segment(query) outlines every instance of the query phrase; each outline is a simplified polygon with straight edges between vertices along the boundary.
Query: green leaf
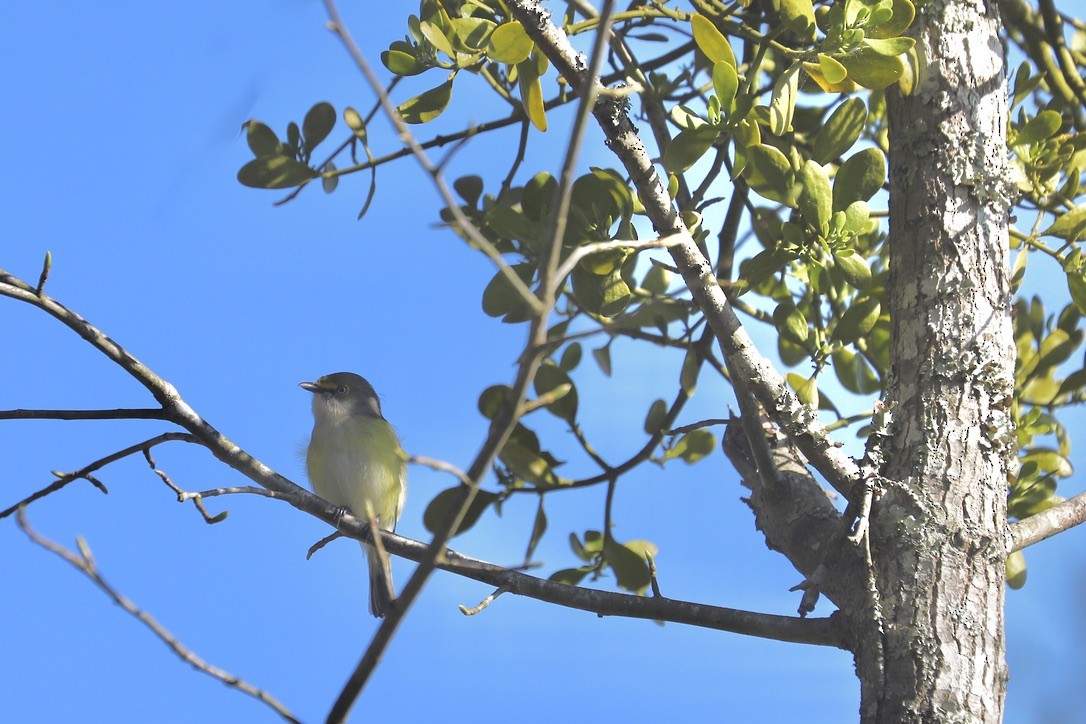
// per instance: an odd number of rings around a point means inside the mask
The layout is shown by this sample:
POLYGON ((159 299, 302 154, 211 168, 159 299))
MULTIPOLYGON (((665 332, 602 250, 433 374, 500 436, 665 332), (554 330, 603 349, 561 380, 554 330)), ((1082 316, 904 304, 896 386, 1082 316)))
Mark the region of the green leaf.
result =
POLYGON ((733 66, 725 62, 714 63, 712 75, 714 90, 725 113, 729 110, 737 92, 739 80, 736 70, 733 66))
POLYGON ((494 233, 503 238, 525 242, 530 247, 536 246, 542 231, 541 225, 530 220, 523 212, 505 204, 492 206, 488 211, 486 217, 487 224, 494 233))
POLYGON ((698 429, 684 435, 676 446, 683 448, 679 455, 687 464, 692 464, 710 455, 716 447, 716 439, 712 432, 706 429, 698 429))
POLYGON ((602 347, 593 349, 592 354, 594 359, 602 372, 609 378, 612 373, 612 368, 609 348, 609 344, 602 347))
POLYGON ((883 89, 901 79, 905 73, 905 65, 900 55, 889 57, 876 52, 873 48, 865 46, 847 55, 839 55, 834 57, 848 70, 848 77, 863 87, 873 90, 883 89))
POLYGON ((692 30, 695 42, 708 59, 714 63, 726 63, 736 69, 737 65, 734 53, 727 39, 713 24, 709 19, 702 15, 696 13, 691 19, 692 30))
POLYGON ((1060 215, 1053 224, 1048 227, 1042 234, 1054 236, 1073 242, 1080 240, 1086 231, 1086 206, 1077 206, 1060 215))
POLYGON ((494 385, 485 389, 480 395, 477 405, 479 410, 484 417, 488 419, 493 420, 499 412, 512 390, 508 385, 494 385))
POLYGON ((1067 285, 1073 302, 1077 310, 1086 315, 1086 276, 1081 268, 1076 270, 1068 270, 1066 273, 1067 285))
POLYGON ((796 391, 796 395, 800 402, 812 408, 817 409, 819 404, 819 396, 815 377, 805 378, 800 374, 793 372, 789 372, 786 377, 789 383, 796 391))
POLYGON ((550 462, 540 454, 511 437, 506 443, 499 454, 500 459, 505 463, 516 477, 529 483, 545 487, 551 487, 559 485, 559 480, 552 470, 550 462))
POLYGON ((760 194, 776 201, 783 201, 790 193, 794 178, 791 166, 786 156, 777 148, 763 143, 748 148, 748 164, 744 175, 753 188, 760 194), (753 177, 752 172, 758 175, 753 177))
POLYGON ((865 259, 853 249, 844 249, 834 252, 835 264, 847 281, 854 287, 861 290, 866 290, 870 287, 871 279, 871 271, 865 259))
POLYGON ((687 396, 692 396, 696 388, 700 367, 698 355, 693 348, 689 348, 685 355, 680 374, 680 386, 687 396))
POLYGON ((779 333, 795 343, 800 344, 804 343, 807 339, 810 331, 807 319, 790 299, 778 304, 772 313, 772 317, 779 333))
POLYGON ((591 273, 578 264, 571 275, 574 295, 577 300, 586 311, 605 317, 612 317, 622 312, 631 301, 631 292, 621 274, 621 269, 615 269, 606 276, 591 273))
POLYGON ((890 20, 873 27, 866 28, 866 37, 879 39, 900 36, 911 24, 915 15, 915 9, 911 0, 892 0, 892 15, 890 20))
POLYGON ((665 295, 669 288, 671 277, 671 272, 663 266, 654 263, 650 267, 641 284, 641 288, 653 295, 665 295))
POLYGON ((338 169, 333 162, 329 161, 324 165, 322 173, 322 188, 324 192, 330 194, 334 192, 338 185, 339 175, 324 175, 325 173, 332 174, 338 169))
POLYGON ((822 166, 814 161, 807 160, 796 175, 796 180, 800 187, 797 199, 797 205, 804 219, 814 228, 821 231, 828 229, 831 214, 832 200, 832 191, 829 178, 822 166))
POLYGON ((833 211, 844 210, 851 204, 857 201, 868 201, 880 190, 886 179, 886 161, 883 152, 876 148, 866 148, 854 154, 842 163, 834 180, 833 189, 833 211))
POLYGON ((562 370, 569 372, 575 369, 580 363, 582 356, 582 346, 577 342, 572 342, 563 352, 559 365, 562 370))
POLYGON ((1007 585, 1011 588, 1016 590, 1020 589, 1025 585, 1027 578, 1027 567, 1024 555, 1021 550, 1010 553, 1006 560, 1005 569, 1007 585))
POLYGON ((804 347, 791 341, 783 335, 779 335, 777 339, 778 353, 785 365, 792 367, 797 365, 810 356, 809 351, 804 347))
POLYGON ((1062 478, 1070 477, 1073 473, 1073 467, 1068 459, 1057 451, 1050 448, 1037 447, 1032 449, 1019 459, 1024 464, 1034 462, 1042 473, 1062 478))
POLYGON ((489 47, 491 36, 498 26, 494 21, 480 17, 459 17, 451 19, 451 27, 454 50, 458 51, 456 59, 458 67, 472 67, 478 62, 478 54, 489 47))
POLYGON ((419 25, 419 29, 421 33, 434 48, 451 58, 455 59, 455 52, 448 37, 444 33, 443 28, 434 23, 427 20, 422 20, 419 25))
POLYGON ((812 0, 779 0, 780 17, 786 27, 805 40, 814 40, 816 35, 816 27, 814 11, 812 0))
POLYGON ((615 540, 609 534, 604 537, 603 554, 604 558, 615 574, 618 586, 623 589, 640 593, 646 589, 650 582, 650 573, 646 561, 638 554, 615 540))
POLYGON ((891 57, 898 56, 908 51, 913 48, 915 42, 912 38, 904 37, 899 37, 883 39, 869 38, 865 37, 863 41, 865 45, 881 56, 891 57))
POLYGON ((877 298, 869 297, 861 297, 852 304, 841 317, 833 331, 833 338, 844 344, 852 344, 872 329, 877 321, 881 311, 881 306, 877 298))
POLYGON ((779 272, 793 259, 787 252, 764 250, 753 257, 742 262, 740 268, 740 279, 749 288, 756 287, 773 275, 779 272))
POLYGON ((547 529, 547 518, 544 509, 544 495, 539 495, 537 510, 533 525, 532 532, 525 556, 525 561, 530 560, 539 542, 547 529))
POLYGON ((452 73, 446 82, 400 104, 397 109, 404 122, 410 124, 418 124, 425 123, 439 116, 445 109, 450 101, 453 81, 456 73, 452 73))
POLYGON ((842 385, 845 389, 855 394, 868 394, 879 391, 881 387, 881 383, 863 356, 855 354, 852 350, 842 347, 833 352, 832 356, 834 372, 842 385))
POLYGON ((381 53, 380 57, 382 62, 389 71, 396 75, 405 77, 417 75, 429 69, 429 65, 420 61, 414 54, 415 50, 412 46, 402 41, 397 41, 388 50, 381 53))
POLYGON ((237 172, 237 180, 244 185, 255 188, 274 189, 280 189, 298 186, 320 175, 307 165, 287 156, 263 156, 247 163, 237 172))
POLYGON ((824 80, 830 85, 836 85, 844 82, 847 78, 847 69, 839 61, 832 57, 821 53, 817 55, 819 69, 824 80))
POLYGON ((540 396, 550 393, 563 386, 568 387, 568 392, 546 406, 548 411, 572 425, 576 417, 578 406, 578 397, 576 388, 567 374, 552 361, 548 360, 539 367, 534 380, 534 387, 536 394, 540 396))
POLYGON ((280 142, 276 134, 266 125, 257 121, 249 121, 247 129, 247 144, 256 158, 279 155, 280 142))
POLYGON ((542 132, 546 131, 548 126, 545 113, 545 107, 540 79, 548 67, 548 62, 545 56, 540 53, 538 49, 533 49, 529 59, 517 64, 518 84, 521 96, 522 107, 535 128, 542 132))
MULTIPOLYGON (((461 505, 467 490, 462 484, 442 491, 429 503, 424 513, 423 522, 429 532, 436 533, 441 530, 454 507, 461 505)), ((497 498, 496 494, 483 490, 479 490, 460 523, 454 535, 459 535, 474 526, 482 514, 497 498)))
POLYGON ((334 107, 326 102, 321 102, 314 105, 307 113, 303 121, 302 130, 304 141, 303 147, 306 153, 309 153, 325 139, 334 128, 337 116, 334 107))
POLYGON ((644 431, 649 435, 655 435, 661 431, 667 415, 667 403, 662 399, 657 399, 651 405, 644 422, 644 431))
POLYGON ((477 175, 469 175, 456 179, 453 183, 454 189, 469 206, 475 207, 483 191, 484 186, 482 178, 477 175))
POLYGON ((591 569, 562 569, 551 574, 548 579, 550 581, 571 586, 577 586, 588 574, 591 569))
POLYGON ((511 21, 498 26, 491 34, 487 54, 493 60, 511 65, 516 65, 527 60, 534 46, 533 42, 526 33, 520 21, 511 21))
POLYGON ((822 165, 835 160, 854 145, 865 127, 868 116, 866 107, 862 99, 855 97, 847 100, 837 107, 817 133, 813 142, 812 159, 822 165))
POLYGON ((1053 110, 1044 110, 1021 127, 1014 136, 1012 145, 1029 145, 1044 141, 1055 135, 1060 129, 1063 123, 1061 114, 1053 110))
POLYGON ((705 125, 696 127, 683 129, 669 143, 663 155, 662 162, 665 168, 671 173, 680 173, 688 169, 702 157, 713 145, 719 135, 719 128, 709 125, 705 125))
MULTIPOLYGON (((488 284, 483 293, 482 304, 483 311, 490 317, 504 317, 503 321, 507 323, 514 323, 526 320, 530 315, 530 308, 520 294, 509 281, 500 269, 488 284)), ((535 267, 530 263, 522 263, 513 266, 512 270, 526 285, 530 282, 535 267)))
POLYGON ((844 223, 842 227, 842 231, 848 234, 855 235, 861 234, 868 228, 870 219, 870 209, 868 205, 865 201, 855 201, 847 206, 843 212, 834 212, 844 214, 844 223))
POLYGON ((779 76, 774 84, 769 109, 769 124, 770 132, 779 137, 792 129, 792 123, 799 86, 799 72, 802 67, 802 63, 797 61, 779 76))

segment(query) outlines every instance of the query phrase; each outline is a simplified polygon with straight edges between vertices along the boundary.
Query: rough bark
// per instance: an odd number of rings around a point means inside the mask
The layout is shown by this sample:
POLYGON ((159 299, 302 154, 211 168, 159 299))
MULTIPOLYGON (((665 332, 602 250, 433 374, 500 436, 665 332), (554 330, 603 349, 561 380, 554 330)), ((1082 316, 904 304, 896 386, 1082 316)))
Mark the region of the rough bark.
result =
POLYGON ((864 721, 895 722, 947 721, 998 722, 1002 717, 1006 678, 1003 624, 1007 470, 1015 442, 1009 415, 1014 367, 1007 260, 1006 95, 999 15, 994 1, 953 0, 920 5, 913 31, 921 67, 913 94, 889 93, 891 190, 889 303, 892 321, 891 360, 882 427, 870 448, 870 462, 881 475, 872 517, 872 552, 877 593, 874 620, 858 622, 861 636, 856 661, 862 688, 861 713, 864 721))

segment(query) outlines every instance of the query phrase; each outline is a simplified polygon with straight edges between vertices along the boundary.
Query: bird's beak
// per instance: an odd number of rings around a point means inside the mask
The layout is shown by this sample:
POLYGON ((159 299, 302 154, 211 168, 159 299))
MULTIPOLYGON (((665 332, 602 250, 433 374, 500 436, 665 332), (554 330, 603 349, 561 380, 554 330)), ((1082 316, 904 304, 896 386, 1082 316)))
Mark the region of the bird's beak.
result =
POLYGON ((312 393, 316 393, 321 391, 321 388, 317 384, 310 382, 303 382, 298 384, 303 389, 312 393))

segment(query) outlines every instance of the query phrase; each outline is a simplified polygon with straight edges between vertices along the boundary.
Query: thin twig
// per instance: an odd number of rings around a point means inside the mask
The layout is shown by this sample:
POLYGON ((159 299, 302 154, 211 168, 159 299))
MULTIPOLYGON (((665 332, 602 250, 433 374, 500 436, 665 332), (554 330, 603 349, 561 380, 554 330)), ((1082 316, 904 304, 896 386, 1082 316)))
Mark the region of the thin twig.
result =
POLYGON ((202 501, 201 496, 193 496, 185 497, 185 491, 175 485, 166 472, 158 468, 149 448, 142 450, 145 458, 152 470, 177 496, 179 503, 189 499, 193 501, 195 507, 201 515, 206 523, 211 524, 215 524, 221 522, 226 519, 228 515, 228 511, 223 511, 216 515, 212 516, 207 510, 202 501))
POLYGON ((476 606, 470 609, 462 605, 457 608, 466 616, 472 616, 477 614, 486 608, 499 596, 509 590, 503 587, 500 587, 486 597, 476 606))
POLYGON ((617 240, 589 243, 575 248, 557 270, 555 274, 556 283, 560 284, 574 269, 576 264, 588 256, 605 251, 620 249, 642 250, 653 248, 666 248, 682 242, 682 238, 678 237, 664 237, 647 240, 617 240))
POLYGON ((684 434, 699 429, 716 426, 729 424, 731 420, 723 418, 712 418, 667 430, 664 434, 672 435, 684 434))
POLYGON ((214 497, 225 495, 242 494, 249 494, 276 499, 287 499, 288 496, 273 490, 252 486, 230 486, 196 492, 181 491, 178 495, 179 502, 186 502, 191 499, 214 497))
POLYGON ((145 452, 162 443, 172 441, 182 441, 192 443, 198 443, 197 439, 189 433, 172 432, 158 435, 99 459, 75 471, 67 473, 56 473, 58 480, 0 512, 0 519, 7 517, 22 507, 53 493, 63 488, 72 482, 79 479, 87 479, 105 492, 104 486, 92 479, 91 474, 107 465, 137 453, 145 452))
POLYGON ((168 412, 161 408, 121 408, 117 409, 87 410, 29 409, 0 410, 0 420, 11 419, 36 419, 81 420, 130 419, 149 419, 166 420, 170 418, 168 412))
POLYGON ((205 661, 185 646, 153 617, 115 589, 103 579, 85 541, 78 538, 79 555, 42 536, 31 528, 26 520, 24 512, 20 509, 16 517, 19 527, 31 541, 58 556, 81 572, 115 603, 146 626, 182 660, 197 670, 219 680, 224 684, 256 699, 267 705, 286 721, 298 724, 298 720, 275 698, 268 693, 205 661))

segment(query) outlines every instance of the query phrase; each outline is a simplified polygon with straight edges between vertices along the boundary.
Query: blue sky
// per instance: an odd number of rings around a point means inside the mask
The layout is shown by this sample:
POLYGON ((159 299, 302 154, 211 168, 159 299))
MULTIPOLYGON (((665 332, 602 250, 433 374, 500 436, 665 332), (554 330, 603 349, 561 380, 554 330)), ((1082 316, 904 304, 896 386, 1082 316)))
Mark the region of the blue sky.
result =
MULTIPOLYGON (((270 206, 280 195, 241 188, 233 174, 250 156, 239 127, 252 116, 281 131, 317 100, 368 109, 374 99, 325 24, 321 3, 297 0, 190 3, 25 4, 0 27, 5 142, 0 268, 35 280, 46 249, 54 255, 48 292, 98 326, 173 384, 208 421, 267 464, 304 485, 301 449, 309 432, 308 396, 296 384, 342 368, 361 372, 377 387, 408 451, 467 465, 486 432, 475 402, 483 387, 509 381, 524 330, 484 317, 479 300, 493 268, 450 234, 434 228, 440 201, 410 159, 381 169, 375 203, 363 221, 354 221, 366 189, 359 179, 346 179, 332 197, 311 190, 284 208, 270 206)), ((464 721, 503 711, 519 721, 684 719, 840 722, 856 718, 859 690, 848 654, 677 626, 596 617, 506 595, 473 619, 459 614, 491 592, 480 584, 439 573, 430 581, 356 708, 356 717, 464 721)), ((209 501, 212 512, 230 509, 228 521, 209 528, 189 506, 179 506, 142 460, 130 459, 101 472, 109 497, 80 482, 28 509, 31 525, 65 546, 84 535, 104 576, 201 656, 271 693, 304 721, 321 720, 377 625, 366 612, 364 564, 356 545, 337 541, 306 563, 305 550, 327 532, 325 525, 277 501, 239 496, 209 501)), ((271 719, 264 706, 189 668, 75 571, 26 540, 9 519, 0 528, 1 681, 11 721, 227 721, 271 719)), ((797 575, 756 533, 734 472, 718 451, 696 466, 644 467, 623 482, 615 502, 616 537, 657 542, 662 587, 671 597, 784 614, 794 612, 797 575)), ((1008 593, 1009 721, 1066 721, 1085 704, 1082 686, 1086 561, 1077 531, 1028 551, 1030 578, 1026 590, 1008 593)), ((97 408, 154 404, 138 385, 41 311, 0 299, 0 408, 97 408)), ((4 421, 0 438, 0 506, 51 482, 50 470, 70 470, 168 428, 150 421, 83 422, 4 421)), ((578 372, 583 426, 613 461, 634 451, 647 405, 675 388, 681 358, 627 344, 615 350, 615 375, 608 381, 586 360, 578 372)), ((546 572, 575 564, 566 536, 602 525, 602 488, 548 500, 549 531, 536 553, 546 572)), ((484 520, 453 547, 499 564, 520 562, 535 504, 525 499, 484 520)), ((246 483, 197 447, 159 447, 157 464, 189 491, 246 483)), ((380 4, 366 14, 347 11, 355 36, 380 71, 377 53, 403 34, 412 3, 380 4)), ((496 186, 516 138, 510 133, 475 141, 459 154, 450 175, 479 171, 496 186)), ((415 467, 400 533, 425 540, 424 503, 452 481, 415 467)), ((488 119, 484 96, 460 81, 441 131, 488 119)), ((722 415, 731 396, 705 374, 680 423, 722 415)), ((556 171, 565 119, 556 115, 546 138, 535 138, 524 169, 556 171)), ((592 134, 584 164, 615 165, 592 134)), ((408 94, 438 83, 434 74, 404 83, 408 94)), ((568 448, 568 434, 550 422, 546 438, 568 448)), ((384 124, 376 123, 376 143, 395 148, 384 124)), ((397 561, 396 579, 406 581, 412 564, 397 561)), ((571 454, 570 473, 591 470, 571 454)))

